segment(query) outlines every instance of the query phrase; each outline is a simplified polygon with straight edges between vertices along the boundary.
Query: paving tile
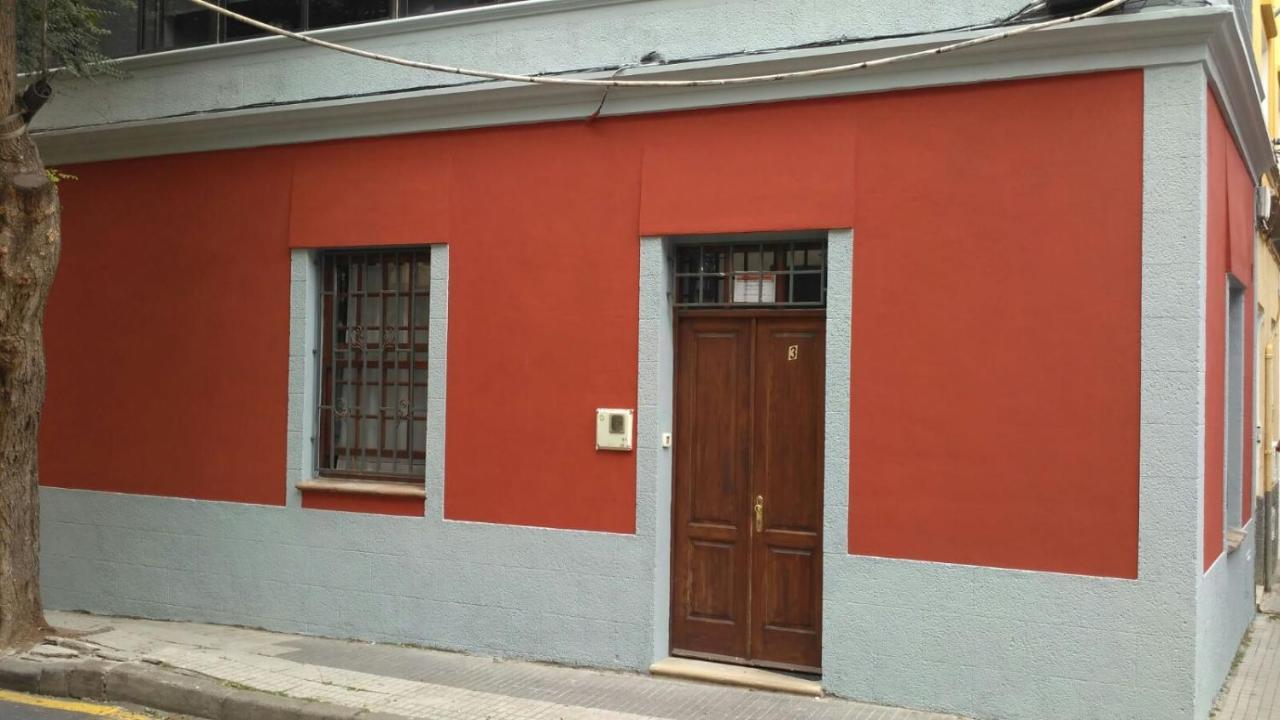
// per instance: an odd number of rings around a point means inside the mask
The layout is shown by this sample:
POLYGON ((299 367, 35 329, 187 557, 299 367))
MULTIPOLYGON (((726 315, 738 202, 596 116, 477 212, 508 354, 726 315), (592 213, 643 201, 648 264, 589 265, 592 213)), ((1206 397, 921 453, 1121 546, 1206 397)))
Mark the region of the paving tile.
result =
MULTIPOLYGON (((192 623, 172 623, 51 613, 57 625, 90 631, 86 639, 116 651, 154 658, 170 665, 238 685, 375 711, 445 720, 741 720, 773 718, 943 720, 952 716, 887 708, 829 698, 816 699, 631 674, 505 660, 397 646, 322 639, 192 623)), ((1262 716, 1241 716, 1241 720, 1259 720, 1262 716)))
POLYGON ((1256 617, 1250 632, 1250 640, 1218 701, 1213 717, 1217 720, 1280 720, 1280 616, 1263 613, 1256 617))

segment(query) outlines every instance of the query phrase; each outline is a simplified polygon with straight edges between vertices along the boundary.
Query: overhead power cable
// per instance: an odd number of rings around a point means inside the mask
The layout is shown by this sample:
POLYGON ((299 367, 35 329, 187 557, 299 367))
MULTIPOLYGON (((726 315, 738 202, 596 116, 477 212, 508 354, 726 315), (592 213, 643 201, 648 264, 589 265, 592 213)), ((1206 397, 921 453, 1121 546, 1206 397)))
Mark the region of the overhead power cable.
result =
POLYGON ((879 67, 905 61, 943 54, 998 41, 1027 33, 1064 25, 1096 16, 1121 6, 1131 0, 1109 0, 1087 11, 1024 25, 928 49, 860 62, 770 74, 722 78, 679 80, 631 80, 614 78, 600 79, 509 73, 413 60, 360 49, 277 27, 222 7, 208 0, 188 0, 193 3, 229 18, 274 35, 286 37, 308 44, 363 58, 400 66, 442 73, 529 84, 617 88, 673 88, 716 87, 759 84, 819 77, 879 67))

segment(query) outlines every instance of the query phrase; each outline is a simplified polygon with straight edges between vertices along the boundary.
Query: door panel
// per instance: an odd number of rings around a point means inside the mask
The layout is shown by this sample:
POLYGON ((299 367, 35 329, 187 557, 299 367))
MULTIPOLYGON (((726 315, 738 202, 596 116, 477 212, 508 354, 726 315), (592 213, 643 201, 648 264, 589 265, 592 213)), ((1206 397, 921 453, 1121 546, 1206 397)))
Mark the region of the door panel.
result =
POLYGON ((761 531, 753 534, 753 594, 751 655, 754 660, 790 666, 819 667, 820 655, 822 483, 824 404, 825 333, 823 320, 814 318, 760 318, 755 332, 755 389, 752 477, 753 495, 763 500, 761 531))
POLYGON ((675 460, 672 638, 673 650, 738 658, 746 658, 749 633, 747 624, 750 575, 748 511, 751 383, 751 324, 740 319, 707 319, 682 321, 678 335, 677 387, 682 389, 677 398, 675 460))
POLYGON ((682 317, 678 333, 674 506, 672 652, 759 664, 816 670, 820 664, 822 482, 824 370, 824 322, 819 316, 742 316, 682 317), (755 508, 757 498, 762 502, 758 518, 755 508))
POLYGON ((794 602, 794 593, 788 589, 813 587, 815 565, 813 555, 809 550, 774 546, 767 549, 768 555, 764 564, 765 570, 763 623, 765 628, 806 632, 817 625, 813 604, 805 602, 794 602))

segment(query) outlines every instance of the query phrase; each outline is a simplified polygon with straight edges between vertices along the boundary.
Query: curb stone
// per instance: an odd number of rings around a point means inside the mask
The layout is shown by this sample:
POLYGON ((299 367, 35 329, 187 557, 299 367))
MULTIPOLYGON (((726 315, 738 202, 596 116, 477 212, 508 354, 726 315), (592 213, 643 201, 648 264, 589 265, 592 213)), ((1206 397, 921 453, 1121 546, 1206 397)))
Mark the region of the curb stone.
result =
POLYGON ((211 680, 157 670, 148 666, 121 664, 110 669, 104 674, 106 699, 127 702, 164 711, 203 718, 219 719, 225 717, 237 717, 222 712, 222 705, 229 693, 228 689, 211 680))
POLYGON ((68 681, 71 668, 75 665, 74 661, 60 659, 55 661, 45 661, 40 663, 40 674, 38 682, 38 690, 39 694, 51 696, 69 696, 68 681))
POLYGON ((0 687, 7 689, 24 692, 34 692, 38 690, 42 668, 42 664, 16 658, 9 657, 0 659, 0 687))
POLYGON ((151 665, 138 663, 113 663, 94 658, 37 662, 13 656, 0 657, 0 688, 29 693, 128 703, 207 720, 412 720, 407 717, 247 690, 231 689, 211 679, 183 674, 151 665))
POLYGON ((105 698, 105 675, 110 666, 106 663, 98 660, 86 660, 73 664, 67 675, 67 681, 68 695, 73 698, 99 700, 105 698))

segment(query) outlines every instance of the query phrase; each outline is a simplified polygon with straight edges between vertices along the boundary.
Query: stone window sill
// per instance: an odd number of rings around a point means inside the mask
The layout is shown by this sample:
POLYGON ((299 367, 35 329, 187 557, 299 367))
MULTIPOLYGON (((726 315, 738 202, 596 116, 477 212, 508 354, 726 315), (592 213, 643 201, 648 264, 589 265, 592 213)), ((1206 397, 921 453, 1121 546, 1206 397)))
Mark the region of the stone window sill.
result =
POLYGON ((1235 551, 1240 548, 1247 536, 1246 532, 1240 528, 1230 528, 1227 532, 1227 549, 1229 553, 1235 551))
POLYGON ((297 489, 306 492, 317 492, 394 497, 405 497, 426 498, 425 485, 418 483, 365 480, 353 480, 330 478, 315 478, 297 483, 297 489))

